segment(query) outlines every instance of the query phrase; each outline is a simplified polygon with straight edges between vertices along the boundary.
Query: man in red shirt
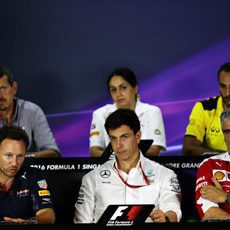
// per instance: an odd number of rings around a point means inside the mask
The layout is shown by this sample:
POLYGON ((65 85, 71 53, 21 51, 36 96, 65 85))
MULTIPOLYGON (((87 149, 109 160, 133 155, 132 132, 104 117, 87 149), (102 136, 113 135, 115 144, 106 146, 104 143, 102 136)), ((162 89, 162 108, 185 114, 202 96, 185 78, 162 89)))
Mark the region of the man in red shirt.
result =
POLYGON ((196 206, 201 219, 201 220, 206 221, 211 219, 226 220, 230 220, 230 153, 230 109, 227 109, 222 112, 221 117, 221 125, 227 149, 227 152, 210 157, 202 161, 198 169, 197 175, 196 188, 196 206))

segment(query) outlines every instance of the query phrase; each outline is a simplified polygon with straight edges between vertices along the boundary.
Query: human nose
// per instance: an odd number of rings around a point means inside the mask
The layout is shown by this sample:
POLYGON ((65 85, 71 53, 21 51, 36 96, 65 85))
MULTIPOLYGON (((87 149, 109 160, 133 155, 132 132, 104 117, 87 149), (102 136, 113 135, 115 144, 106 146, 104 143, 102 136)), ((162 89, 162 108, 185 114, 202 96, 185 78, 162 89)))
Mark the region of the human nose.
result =
POLYGON ((120 96, 121 94, 121 90, 118 88, 116 91, 116 96, 120 96))
POLYGON ((116 144, 117 148, 121 147, 123 144, 123 140, 120 138, 119 137, 116 141, 116 144))
POLYGON ((16 166, 18 162, 16 155, 15 157, 14 155, 11 159, 11 164, 14 166, 16 166))

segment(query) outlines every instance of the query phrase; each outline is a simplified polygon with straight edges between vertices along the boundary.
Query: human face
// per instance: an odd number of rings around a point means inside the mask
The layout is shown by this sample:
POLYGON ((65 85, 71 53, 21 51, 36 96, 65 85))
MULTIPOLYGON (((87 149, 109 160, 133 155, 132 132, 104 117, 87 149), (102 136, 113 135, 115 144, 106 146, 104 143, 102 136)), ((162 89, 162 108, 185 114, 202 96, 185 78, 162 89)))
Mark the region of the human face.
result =
POLYGON ((222 123, 222 129, 224 136, 225 143, 226 143, 227 150, 230 154, 230 120, 224 120, 222 123))
POLYGON ((113 130, 109 130, 109 135, 112 147, 119 162, 120 161, 128 161, 130 162, 138 156, 139 152, 138 144, 139 144, 141 136, 141 132, 139 130, 135 135, 132 129, 130 129, 130 127, 126 125, 123 125, 118 128, 113 130))
POLYGON ((117 108, 122 108, 135 109, 136 102, 137 86, 136 87, 132 87, 127 81, 126 82, 122 76, 114 75, 111 79, 109 83, 109 89, 113 100, 116 104, 117 108))
POLYGON ((6 77, 4 74, 4 76, 0 78, 0 113, 2 112, 11 110, 13 107, 13 99, 16 94, 17 90, 17 84, 15 81, 12 86, 8 83, 7 75, 6 77))
POLYGON ((26 147, 25 143, 21 140, 18 140, 4 139, 1 144, 0 147, 0 176, 7 179, 15 177, 15 176, 18 172, 22 166, 23 162, 24 162, 26 147))
POLYGON ((230 72, 226 72, 222 71, 221 73, 220 71, 219 78, 219 88, 220 96, 222 97, 223 103, 223 107, 224 109, 228 107, 229 109, 230 107, 230 72))

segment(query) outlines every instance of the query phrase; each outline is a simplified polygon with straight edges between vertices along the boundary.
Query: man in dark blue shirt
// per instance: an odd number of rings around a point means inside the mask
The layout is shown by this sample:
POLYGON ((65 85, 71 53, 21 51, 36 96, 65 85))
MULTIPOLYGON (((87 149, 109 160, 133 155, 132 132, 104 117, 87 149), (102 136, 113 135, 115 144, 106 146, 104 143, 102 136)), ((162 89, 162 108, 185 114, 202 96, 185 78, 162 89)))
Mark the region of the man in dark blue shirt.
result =
POLYGON ((48 185, 40 170, 38 169, 23 166, 26 149, 29 143, 28 136, 22 128, 14 126, 5 126, 0 129, 0 221, 13 222, 29 222, 33 219, 36 223, 47 224, 55 223, 55 214, 54 212, 50 193, 48 189, 48 185))

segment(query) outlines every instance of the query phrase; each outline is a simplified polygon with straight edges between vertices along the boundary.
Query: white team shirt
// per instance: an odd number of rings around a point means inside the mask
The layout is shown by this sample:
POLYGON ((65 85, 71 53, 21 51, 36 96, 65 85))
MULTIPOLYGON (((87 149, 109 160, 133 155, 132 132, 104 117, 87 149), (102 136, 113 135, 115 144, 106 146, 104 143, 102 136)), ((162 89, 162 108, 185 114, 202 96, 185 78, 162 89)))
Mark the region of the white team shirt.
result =
POLYGON ((116 168, 116 160, 114 159, 107 161, 102 165, 86 174, 82 177, 82 182, 75 207, 74 223, 96 223, 103 213, 109 204, 155 204, 155 209, 160 209, 164 212, 171 210, 177 214, 178 221, 180 221, 182 214, 181 215, 180 203, 181 189, 176 175, 174 171, 146 158, 140 153, 140 159, 135 168, 132 168, 128 174, 116 168), (143 185, 138 188, 133 188, 124 183, 120 177, 120 176, 130 185, 143 185), (149 185, 145 182, 147 177, 149 185))
MULTIPOLYGON (((162 150, 166 151, 166 142, 164 125, 161 111, 159 107, 151 105, 137 101, 135 111, 140 121, 142 135, 141 139, 152 139, 153 141, 152 145, 156 145, 160 146, 162 150)), ((90 136, 90 147, 97 146, 101 147, 105 149, 110 142, 109 136, 108 136, 104 126, 105 121, 108 116, 117 109, 115 102, 114 104, 108 104, 98 109, 93 112, 91 125, 90 136)))

